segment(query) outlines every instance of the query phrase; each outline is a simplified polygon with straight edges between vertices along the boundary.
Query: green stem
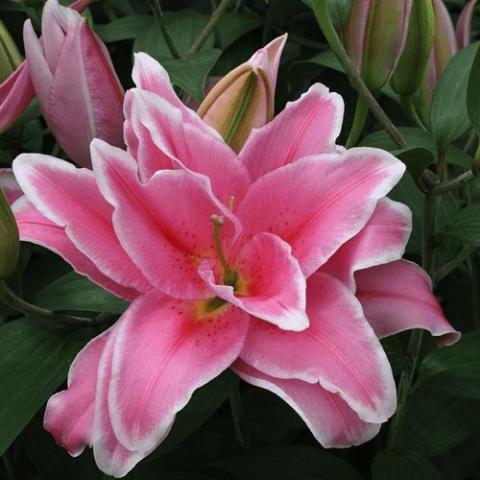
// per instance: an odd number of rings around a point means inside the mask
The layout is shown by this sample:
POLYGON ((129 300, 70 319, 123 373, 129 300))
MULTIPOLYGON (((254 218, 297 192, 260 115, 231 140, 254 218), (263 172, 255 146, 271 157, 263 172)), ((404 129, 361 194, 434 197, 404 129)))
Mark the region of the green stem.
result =
POLYGON ((463 173, 453 179, 445 181, 434 187, 431 191, 432 195, 440 195, 457 189, 463 186, 476 178, 478 174, 471 170, 463 173))
POLYGON ((217 24, 232 2, 234 0, 222 0, 219 5, 212 14, 209 20, 192 45, 187 54, 190 55, 198 51, 203 45, 210 35, 217 24))
POLYGON ((63 314, 58 314, 38 306, 31 304, 20 297, 4 282, 0 282, 0 301, 12 309, 25 315, 26 316, 32 316, 59 321, 61 323, 72 325, 82 325, 80 326, 91 325, 98 322, 94 319, 83 317, 74 316, 63 314))
MULTIPOLYGON (((403 419, 406 413, 408 399, 412 386, 420 355, 423 336, 423 330, 415 330, 411 333, 406 353, 407 361, 407 366, 401 374, 398 389, 398 399, 397 410, 390 426, 387 442, 388 449, 395 447, 398 436, 403 419)), ((422 255, 422 266, 428 273, 432 274, 434 269, 434 248, 433 241, 435 236, 438 201, 437 197, 428 192, 426 195, 424 207, 424 225, 422 255)))
POLYGON ((395 143, 401 148, 408 148, 408 145, 401 133, 396 127, 382 108, 368 88, 349 57, 333 25, 328 7, 328 0, 313 0, 313 9, 318 23, 327 41, 337 57, 349 79, 352 86, 365 100, 369 109, 375 117, 381 124, 395 143))
POLYGON ((442 182, 447 182, 448 180, 448 167, 446 159, 446 149, 443 149, 438 151, 437 156, 437 175, 441 183, 442 182))
POLYGON ((417 126, 423 130, 427 131, 426 127, 422 121, 415 107, 413 96, 401 96, 400 101, 401 104, 404 109, 417 126))
POLYGON ((436 270, 435 277, 438 282, 445 278, 464 262, 464 261, 468 259, 471 254, 475 251, 476 247, 469 245, 465 245, 458 255, 457 255, 439 268, 436 270))
POLYGON ((360 95, 358 95, 353 121, 346 144, 346 148, 350 148, 355 147, 358 143, 361 137, 365 124, 368 114, 368 106, 364 98, 360 95))
POLYGON ((160 5, 159 0, 147 0, 151 9, 155 19, 160 29, 161 33, 170 52, 173 58, 181 59, 181 56, 175 45, 166 25, 165 18, 162 9, 160 5))
POLYGON ((248 444, 244 430, 242 426, 243 410, 241 399, 240 391, 238 385, 236 385, 230 396, 230 405, 231 411, 234 427, 236 437, 243 450, 248 450, 248 444))

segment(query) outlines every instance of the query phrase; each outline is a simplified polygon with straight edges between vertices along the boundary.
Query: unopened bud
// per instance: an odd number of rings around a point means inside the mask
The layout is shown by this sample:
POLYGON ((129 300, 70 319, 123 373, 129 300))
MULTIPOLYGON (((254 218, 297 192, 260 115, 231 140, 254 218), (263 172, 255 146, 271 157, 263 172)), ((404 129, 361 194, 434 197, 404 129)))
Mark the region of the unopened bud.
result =
POLYGON ((434 41, 435 29, 435 17, 434 8, 432 0, 415 0, 412 7, 408 31, 407 40, 399 62, 392 79, 392 86, 397 93, 403 96, 409 96, 414 94, 418 90, 425 75, 427 63, 431 53, 434 41))
POLYGON ((372 90, 378 90, 388 81, 397 64, 405 44, 412 5, 412 0, 353 0, 351 8, 344 31, 344 39, 345 47, 354 64, 368 87, 372 90))
POLYGON ((274 40, 258 51, 246 62, 233 70, 215 84, 196 111, 204 121, 218 131, 235 152, 239 152, 253 129, 261 127, 273 118, 275 86, 280 56, 286 41, 286 35, 274 40))
POLYGON ((434 45, 428 62, 426 74, 423 80, 417 97, 415 100, 416 107, 419 115, 425 125, 429 125, 430 108, 432 96, 438 81, 444 69, 458 50, 454 28, 447 8, 442 0, 434 0, 435 24, 435 30, 434 45))
POLYGON ((18 49, 11 36, 3 23, 0 20, 0 82, 1 84, 18 66, 22 61, 22 58, 18 49))
POLYGON ((6 198, 2 190, 0 188, 0 280, 8 277, 15 271, 18 261, 20 245, 18 228, 13 214, 6 198))

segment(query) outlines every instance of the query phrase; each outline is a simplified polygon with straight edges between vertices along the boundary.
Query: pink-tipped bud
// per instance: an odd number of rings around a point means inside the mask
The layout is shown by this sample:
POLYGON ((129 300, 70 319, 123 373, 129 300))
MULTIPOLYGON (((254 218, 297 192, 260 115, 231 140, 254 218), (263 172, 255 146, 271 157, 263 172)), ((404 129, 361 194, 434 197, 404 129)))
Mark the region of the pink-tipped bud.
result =
POLYGON ((345 46, 352 60, 368 87, 372 90, 378 90, 389 80, 398 62, 406 41, 409 21, 412 4, 412 0, 353 0, 350 12, 345 26, 344 37, 345 46))
POLYGON ((113 145, 123 146, 123 90, 113 68, 108 52, 105 46, 93 32, 83 18, 73 9, 60 6, 56 0, 48 0, 44 8, 42 18, 42 41, 38 39, 29 20, 24 25, 24 42, 31 78, 46 122, 62 148, 76 163, 86 167, 91 167, 89 146, 92 138, 100 138, 113 145))
POLYGON ((212 88, 198 108, 198 113, 206 123, 216 129, 236 152, 240 151, 253 128, 259 128, 272 119, 274 110, 274 95, 277 75, 281 54, 286 41, 286 35, 274 40, 254 54, 248 61, 231 71, 212 88))
POLYGON ((456 27, 456 35, 458 47, 460 49, 464 48, 470 44, 471 40, 471 36, 472 20, 475 8, 479 0, 470 0, 464 7, 458 19, 456 27))
POLYGON ((434 90, 443 71, 451 59, 457 53, 457 42, 452 21, 447 8, 442 0, 433 0, 435 19, 435 34, 433 48, 427 66, 427 71, 422 83, 417 97, 415 102, 418 113, 425 125, 429 124, 430 105, 434 90))

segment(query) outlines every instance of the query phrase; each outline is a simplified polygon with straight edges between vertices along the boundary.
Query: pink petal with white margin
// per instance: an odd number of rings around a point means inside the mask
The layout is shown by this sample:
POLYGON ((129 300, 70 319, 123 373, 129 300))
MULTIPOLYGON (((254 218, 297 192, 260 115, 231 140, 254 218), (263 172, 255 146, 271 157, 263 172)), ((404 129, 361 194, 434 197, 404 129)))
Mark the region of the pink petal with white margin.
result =
POLYGON ((290 246, 274 235, 266 233, 262 233, 255 236, 242 246, 239 252, 232 261, 231 267, 241 274, 241 283, 245 283, 244 289, 239 296, 235 294, 232 287, 227 285, 219 285, 216 280, 212 262, 203 262, 199 268, 199 272, 202 277, 219 297, 255 316, 286 330, 300 331, 308 327, 309 322, 305 311, 306 303, 306 282, 297 260, 292 256, 290 246))
POLYGON ((77 169, 71 164, 55 158, 39 154, 22 154, 13 162, 13 169, 17 180, 28 198, 39 211, 58 226, 65 227, 65 233, 77 248, 94 263, 102 273, 121 285, 143 292, 150 290, 151 285, 133 263, 122 248, 113 230, 112 219, 113 208, 106 202, 99 191, 92 171, 87 169, 77 169))
POLYGON ((354 237, 342 246, 329 260, 326 264, 322 266, 321 270, 334 276, 340 280, 354 292, 355 288, 354 272, 359 270, 400 259, 403 255, 411 232, 412 225, 410 209, 403 204, 384 198, 379 201, 370 219, 363 229, 354 237))
POLYGON ((339 247, 355 235, 366 225, 374 210, 379 199, 384 197, 399 180, 405 171, 405 166, 388 153, 377 149, 358 148, 342 152, 308 157, 275 170, 258 179, 249 190, 244 200, 238 207, 237 214, 247 234, 261 232, 270 232, 279 236, 292 246, 293 255, 298 259, 304 273, 307 277, 317 270, 339 247))
POLYGON ((188 402, 194 391, 216 377, 231 365, 242 349, 249 325, 249 315, 233 306, 228 304, 208 314, 201 314, 201 306, 196 302, 179 301, 153 291, 135 301, 119 321, 113 355, 112 378, 109 394, 109 408, 115 433, 122 443, 130 449, 150 451, 163 439, 175 416, 188 402))
POLYGON ((139 292, 133 289, 121 286, 100 272, 93 262, 89 258, 82 254, 67 236, 64 228, 57 225, 49 220, 44 216, 30 203, 28 199, 24 196, 16 202, 12 207, 18 226, 21 240, 33 243, 49 249, 59 255, 73 267, 75 271, 85 276, 108 291, 124 299, 132 300, 138 296, 139 292))
POLYGON ((296 101, 288 103, 283 111, 278 114, 273 120, 260 129, 253 130, 239 155, 240 160, 247 168, 254 180, 269 172, 304 157, 324 153, 329 153, 335 151, 335 141, 340 133, 344 110, 343 100, 337 93, 329 93, 328 88, 320 84, 315 84, 296 101))
POLYGON ((44 428, 53 435, 57 444, 64 447, 74 457, 80 455, 86 446, 92 444, 93 438, 93 429, 95 394, 97 382, 97 375, 99 362, 112 329, 111 328, 89 342, 79 353, 71 365, 69 371, 66 390, 57 393, 50 398, 47 404, 44 419, 44 428))
POLYGON ((358 416, 338 395, 327 391, 317 383, 313 384, 297 380, 289 380, 274 378, 259 371, 239 359, 233 366, 234 371, 245 381, 253 385, 270 391, 276 394, 292 407, 303 420, 318 442, 325 448, 341 448, 363 444, 378 434, 381 424, 364 422, 358 416))
POLYGON ((223 215, 226 221, 222 231, 224 238, 234 238, 240 227, 232 213, 215 198, 205 177, 180 170, 164 170, 157 172, 145 185, 138 180, 135 160, 124 151, 111 146, 99 140, 93 140, 92 145, 92 158, 97 182, 105 197, 114 207, 113 220, 117 234, 129 255, 151 282, 167 294, 177 297, 194 299, 203 298, 211 293, 207 286, 201 279, 197 272, 199 259, 215 255, 213 245, 213 229, 210 219, 211 214, 223 215))
MULTIPOLYGON (((153 93, 160 97, 181 111, 183 122, 192 124, 202 129, 204 133, 207 133, 216 138, 221 140, 221 136, 215 130, 204 123, 197 113, 189 108, 179 99, 174 90, 166 70, 154 59, 146 53, 140 52, 134 54, 134 65, 132 73, 132 78, 137 88, 153 93)), ((126 111, 126 119, 130 118, 126 111)))
POLYGON ((23 196, 23 192, 17 182, 13 173, 13 169, 4 168, 0 168, 0 188, 5 195, 10 205, 12 205, 19 197, 23 196))
POLYGON ((112 375, 112 363, 114 342, 117 334, 117 329, 114 329, 106 344, 99 363, 97 384, 95 394, 94 416, 92 441, 95 461, 100 469, 108 475, 118 478, 126 475, 136 464, 150 453, 129 450, 122 444, 116 436, 113 429, 111 417, 108 406, 108 393, 112 375))
POLYGON ((338 393, 363 421, 374 423, 384 423, 394 412, 396 405, 396 393, 395 384, 388 360, 374 332, 365 318, 360 304, 351 292, 339 281, 325 273, 317 273, 309 279, 307 294, 307 312, 311 326, 302 332, 293 332, 282 330, 265 322, 253 320, 240 358, 260 371, 277 378, 302 380, 311 383, 318 383, 331 393, 338 393))
POLYGON ((148 179, 157 171, 170 162, 173 168, 189 169, 194 172, 205 174, 211 180, 213 192, 227 205, 231 196, 238 202, 242 199, 249 183, 248 173, 229 146, 221 139, 215 138, 196 126, 184 122, 180 108, 176 108, 160 97, 150 92, 133 89, 126 94, 126 111, 130 113, 129 118, 131 128, 135 131, 138 143, 145 143, 143 156, 137 158, 139 171, 143 180, 148 179))
POLYGON ((438 302, 432 292, 430 279, 424 271, 414 263, 403 260, 393 262, 359 271, 355 273, 355 278, 357 290, 356 295, 362 305, 367 319, 379 337, 384 337, 403 331, 416 328, 428 330, 433 336, 439 336, 438 343, 442 345, 450 345, 459 340, 461 334, 452 327, 445 317, 438 302))

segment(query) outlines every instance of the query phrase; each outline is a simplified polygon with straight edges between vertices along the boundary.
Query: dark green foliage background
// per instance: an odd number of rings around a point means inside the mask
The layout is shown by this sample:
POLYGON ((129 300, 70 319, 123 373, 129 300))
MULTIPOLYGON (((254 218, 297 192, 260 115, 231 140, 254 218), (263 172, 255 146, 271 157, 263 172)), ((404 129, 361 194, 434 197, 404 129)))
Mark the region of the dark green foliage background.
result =
MULTIPOLYGON (((396 451, 386 450, 386 424, 377 438, 357 448, 329 451, 320 448, 295 412, 273 395, 242 383, 229 371, 196 393, 188 406, 181 412, 168 439, 128 475, 128 479, 200 480, 217 479, 334 480, 366 479, 381 480, 480 480, 480 318, 479 261, 475 254, 439 281, 437 294, 451 323, 466 334, 458 344, 448 349, 437 349, 429 338, 425 343, 415 388, 408 401, 407 412, 396 451)), ((93 28, 107 44, 124 87, 131 87, 132 51, 146 51, 163 63, 180 93, 201 100, 207 76, 225 74, 274 37, 288 31, 290 36, 282 61, 276 97, 277 111, 318 80, 343 95, 346 103, 346 120, 339 143, 346 141, 356 96, 319 30, 308 0, 237 0, 199 52, 180 60, 172 59, 145 0, 99 0, 86 13, 93 28)), ((96 329, 62 326, 35 318, 23 319, 0 305, 0 456, 0 479, 106 479, 96 468, 90 451, 73 460, 41 427, 44 405, 49 396, 64 384, 70 362, 88 339, 99 333, 96 329)), ((414 229, 407 251, 408 258, 420 262, 424 195, 420 189, 422 172, 433 162, 436 141, 452 143, 446 153, 452 177, 470 168, 472 158, 464 146, 472 125, 468 119, 466 102, 455 102, 453 92, 466 93, 468 79, 477 79, 478 88, 468 89, 469 110, 475 112, 480 108, 480 61, 471 69, 479 44, 474 44, 467 54, 461 52, 455 59, 456 66, 444 75, 433 108, 433 136, 413 126, 388 88, 378 95, 382 105, 407 139, 411 148, 400 151, 376 122, 370 118, 361 144, 391 150, 408 165, 408 173, 390 196, 409 205, 414 214, 414 229)), ((27 299, 52 310, 94 315, 105 313, 113 321, 127 305, 74 273, 54 254, 24 243, 18 270, 9 283, 27 299)), ((466 246, 480 247, 480 183, 477 179, 458 193, 444 196, 441 204, 438 267, 448 263, 466 246)), ((36 100, 11 129, 0 136, 0 167, 9 167, 16 155, 24 151, 51 153, 55 142, 41 118, 36 100)), ((173 40, 181 54, 185 54, 211 15, 211 0, 166 0, 161 2, 173 40)), ((1 0, 0 16, 20 46, 23 21, 29 16, 38 29, 41 9, 1 0)), ((409 360, 404 356, 408 335, 404 333, 383 341, 397 377, 409 360)), ((337 20, 341 23, 348 0, 333 1, 337 20)), ((458 16, 464 0, 446 2, 454 19, 458 16)), ((474 20, 474 36, 480 28, 480 10, 474 20)))

